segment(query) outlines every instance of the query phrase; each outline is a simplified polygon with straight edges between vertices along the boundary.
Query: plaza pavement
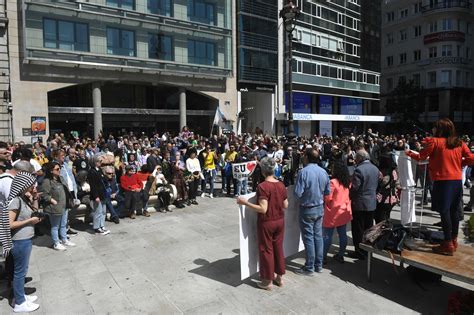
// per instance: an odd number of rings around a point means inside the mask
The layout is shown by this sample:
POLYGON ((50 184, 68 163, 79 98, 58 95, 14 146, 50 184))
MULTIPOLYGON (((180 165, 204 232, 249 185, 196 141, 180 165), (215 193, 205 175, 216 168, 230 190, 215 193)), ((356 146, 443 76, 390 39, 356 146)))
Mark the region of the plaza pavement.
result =
MULTIPOLYGON (((50 239, 47 235, 35 238, 29 272, 34 280, 26 286, 35 287, 40 307, 34 314, 201 314, 295 314, 446 314, 448 295, 456 291, 474 288, 443 278, 443 283, 417 285, 400 266, 397 275, 390 262, 374 259, 373 282, 366 282, 366 262, 347 259, 345 264, 338 264, 330 259, 322 273, 310 278, 296 275, 291 271, 305 263, 303 252, 287 260, 288 267, 284 288, 275 287, 271 292, 255 288, 256 275, 251 279, 240 282, 238 222, 238 209, 233 198, 214 198, 198 198, 199 205, 175 210, 171 213, 152 213, 151 218, 139 217, 135 220, 125 219, 118 225, 108 222, 106 227, 113 231, 108 236, 96 236, 82 225, 78 225, 79 235, 72 239, 78 246, 63 252, 52 251, 50 239)), ((4 298, 0 303, 0 315, 13 313, 4 298)), ((439 221, 435 214, 431 213, 423 218, 427 222, 439 221)), ((5 281, 1 282, 0 292, 5 293, 5 281)), ((391 217, 400 217, 396 209, 391 217)))

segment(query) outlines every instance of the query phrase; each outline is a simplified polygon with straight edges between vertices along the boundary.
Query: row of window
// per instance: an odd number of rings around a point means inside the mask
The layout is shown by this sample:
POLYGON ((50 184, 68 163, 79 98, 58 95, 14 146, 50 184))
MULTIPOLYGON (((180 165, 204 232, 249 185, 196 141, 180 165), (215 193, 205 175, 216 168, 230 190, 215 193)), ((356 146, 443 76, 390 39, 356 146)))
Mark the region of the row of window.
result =
POLYGON ((326 34, 320 33, 313 33, 309 31, 297 29, 296 32, 296 39, 304 44, 318 47, 329 50, 356 56, 359 56, 359 52, 360 46, 351 43, 345 42, 341 39, 334 38, 330 37, 326 34))
MULTIPOLYGON (((468 60, 470 57, 471 51, 470 47, 465 47, 465 52, 464 56, 463 56, 462 51, 462 46, 460 45, 453 47, 453 45, 442 45, 440 54, 438 54, 438 46, 433 46, 428 48, 428 57, 430 58, 445 57, 465 57, 468 60), (456 49, 456 54, 454 54, 454 49, 456 49)), ((422 51, 418 49, 413 51, 413 56, 412 61, 415 62, 420 61, 422 56, 421 52, 422 51)), ((407 63, 407 54, 408 53, 404 52, 399 54, 399 60, 398 64, 402 65, 407 63)), ((389 67, 394 65, 394 56, 386 56, 386 65, 389 67)))
MULTIPOLYGON (((76 51, 89 51, 89 29, 87 24, 65 21, 49 19, 44 19, 43 24, 43 44, 45 48, 49 48, 76 51)), ((136 45, 135 32, 128 30, 111 27, 107 27, 106 35, 107 37, 107 54, 136 57, 136 45)), ((217 52, 215 43, 188 39, 187 43, 188 59, 188 63, 217 66, 217 52)), ((148 58, 172 61, 174 60, 174 47, 173 38, 167 35, 150 33, 148 36, 148 58)))
MULTIPOLYGON (((216 4, 212 2, 208 2, 203 0, 187 0, 187 14, 188 20, 206 24, 217 25, 217 19, 216 4)), ((173 0, 147 0, 147 11, 148 13, 172 17, 174 15, 173 4, 173 0)), ((131 10, 136 10, 136 4, 134 0, 107 0, 105 5, 131 10)))
MULTIPOLYGON (((426 87, 436 87, 438 84, 443 85, 452 85, 470 87, 471 81, 471 76, 470 72, 465 72, 458 70, 454 71, 450 70, 442 70, 438 72, 432 71, 426 73, 426 87)), ((416 86, 421 86, 421 74, 417 73, 412 75, 411 80, 416 86)), ((386 87, 387 91, 392 91, 395 87, 393 78, 387 78, 386 83, 386 87)), ((407 76, 400 76, 398 79, 398 83, 407 82, 407 76)))
POLYGON ((326 65, 303 61, 296 61, 293 65, 293 71, 300 73, 332 78, 337 79, 355 82, 373 84, 379 85, 379 75, 377 75, 359 71, 326 65))
MULTIPOLYGON (((430 0, 428 5, 425 7, 428 9, 440 8, 461 7, 469 7, 469 0, 430 0)), ((422 12, 423 8, 423 1, 418 1, 413 3, 411 7, 411 11, 414 16, 422 12)), ((398 17, 400 20, 408 18, 410 13, 409 14, 410 10, 407 6, 403 8, 398 10, 398 17)), ((397 15, 395 11, 387 12, 385 17, 387 22, 395 21, 397 15)))
POLYGON ((360 24, 360 20, 352 17, 343 13, 335 11, 325 7, 317 5, 314 3, 305 0, 301 11, 307 14, 324 20, 329 21, 335 24, 342 25, 354 30, 359 30, 360 24))
MULTIPOLYGON (((426 34, 438 32, 438 25, 440 25, 439 31, 451 31, 453 30, 462 31, 470 35, 471 24, 468 22, 464 23, 460 18, 456 21, 452 19, 444 19, 439 21, 434 21, 427 24, 426 30, 426 34), (457 24, 456 28, 453 26, 457 24)), ((422 25, 416 25, 411 28, 411 33, 414 39, 423 35, 422 29, 422 25)), ((410 29, 401 29, 399 32, 399 41, 404 41, 408 39, 408 34, 410 31, 410 29)), ((386 34, 386 44, 394 44, 394 33, 391 32, 386 34)))

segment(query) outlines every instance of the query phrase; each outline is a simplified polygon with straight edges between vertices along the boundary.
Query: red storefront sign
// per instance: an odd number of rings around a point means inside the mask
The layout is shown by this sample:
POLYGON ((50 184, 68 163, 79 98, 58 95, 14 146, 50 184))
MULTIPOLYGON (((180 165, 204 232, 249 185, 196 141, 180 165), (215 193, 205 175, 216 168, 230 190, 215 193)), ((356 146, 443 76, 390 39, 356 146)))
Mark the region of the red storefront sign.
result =
POLYGON ((455 31, 444 31, 446 32, 441 32, 430 34, 424 36, 424 44, 429 44, 437 42, 450 41, 464 42, 465 40, 465 35, 463 32, 455 31))

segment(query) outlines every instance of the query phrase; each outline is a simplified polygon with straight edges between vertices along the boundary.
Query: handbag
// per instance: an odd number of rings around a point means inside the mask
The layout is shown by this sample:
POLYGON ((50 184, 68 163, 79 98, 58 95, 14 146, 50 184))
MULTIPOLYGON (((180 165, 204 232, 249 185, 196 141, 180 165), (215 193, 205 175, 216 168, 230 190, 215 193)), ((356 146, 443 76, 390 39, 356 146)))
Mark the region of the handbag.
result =
POLYGON ((408 234, 407 229, 403 225, 399 224, 393 225, 390 220, 385 220, 373 226, 364 232, 362 240, 363 243, 370 245, 379 250, 388 250, 392 252, 400 253, 403 249, 405 239, 408 234))

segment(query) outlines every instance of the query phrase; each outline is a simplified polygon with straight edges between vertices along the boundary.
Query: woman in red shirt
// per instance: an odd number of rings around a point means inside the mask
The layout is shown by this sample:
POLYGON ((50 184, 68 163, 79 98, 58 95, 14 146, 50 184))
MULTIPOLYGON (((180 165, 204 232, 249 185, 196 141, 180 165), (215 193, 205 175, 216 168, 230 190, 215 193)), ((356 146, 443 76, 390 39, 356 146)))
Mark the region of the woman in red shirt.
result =
POLYGON ((457 136, 453 122, 447 118, 443 118, 435 123, 433 129, 433 137, 424 139, 423 144, 424 148, 418 153, 407 149, 406 154, 416 160, 425 160, 429 158, 428 168, 430 176, 433 181, 432 196, 432 209, 440 213, 441 220, 444 236, 444 241, 439 246, 432 249, 437 253, 452 256, 457 247, 457 239, 459 227, 459 222, 461 219, 461 203, 463 190, 462 185, 462 164, 474 164, 474 154, 472 154, 466 144, 457 136))
POLYGON ((323 235, 324 243, 324 261, 326 261, 327 254, 331 246, 334 229, 337 229, 339 237, 339 251, 333 258, 340 263, 344 263, 344 255, 347 245, 346 224, 352 220, 352 216, 351 201, 349 196, 350 178, 348 167, 342 162, 336 162, 332 168, 332 178, 330 182, 330 194, 325 196, 324 197, 323 235))
POLYGON ((276 164, 275 160, 266 156, 260 162, 261 172, 265 180, 257 186, 257 200, 258 204, 254 204, 241 197, 237 198, 237 203, 251 208, 258 213, 257 227, 259 254, 260 277, 261 282, 256 285, 262 289, 271 290, 273 280, 277 286, 283 286, 282 277, 285 272, 285 257, 283 251, 284 227, 284 211, 288 206, 287 191, 283 183, 277 180, 274 176, 274 172, 276 164), (273 276, 276 272, 276 278, 273 276))

